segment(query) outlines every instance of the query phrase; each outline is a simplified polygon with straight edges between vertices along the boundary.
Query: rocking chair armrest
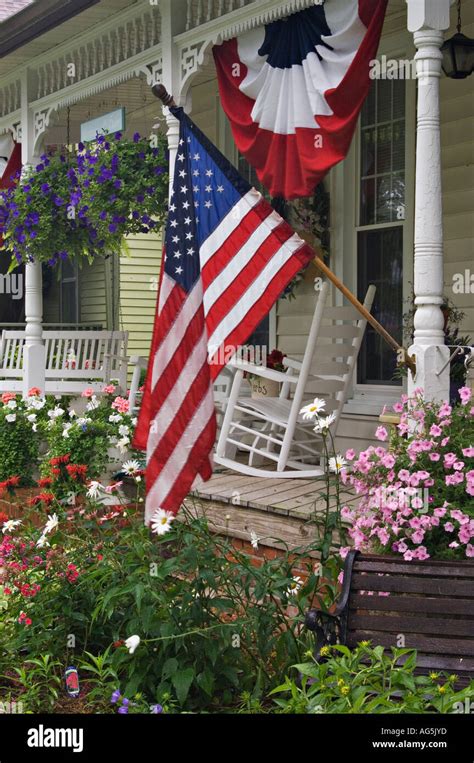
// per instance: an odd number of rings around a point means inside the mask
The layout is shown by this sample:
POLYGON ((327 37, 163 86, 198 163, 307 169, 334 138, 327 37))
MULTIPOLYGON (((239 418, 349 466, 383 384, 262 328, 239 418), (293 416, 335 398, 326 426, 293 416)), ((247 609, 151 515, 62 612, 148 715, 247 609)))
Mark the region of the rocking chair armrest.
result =
MULTIPOLYGON (((143 356, 134 355, 128 357, 128 362, 129 362, 131 366, 137 366, 141 368, 142 369, 146 369, 148 364, 148 358, 147 358, 143 356)), ((125 357, 124 355, 124 359, 126 359, 125 357)))
POLYGON ((262 366, 256 365, 249 362, 238 360, 233 361, 231 360, 228 365, 238 370, 257 376, 283 383, 291 383, 296 384, 298 380, 298 376, 293 376, 287 373, 279 371, 262 366))
POLYGON ((301 370, 302 364, 302 362, 287 356, 283 358, 282 363, 287 367, 296 370, 301 370))

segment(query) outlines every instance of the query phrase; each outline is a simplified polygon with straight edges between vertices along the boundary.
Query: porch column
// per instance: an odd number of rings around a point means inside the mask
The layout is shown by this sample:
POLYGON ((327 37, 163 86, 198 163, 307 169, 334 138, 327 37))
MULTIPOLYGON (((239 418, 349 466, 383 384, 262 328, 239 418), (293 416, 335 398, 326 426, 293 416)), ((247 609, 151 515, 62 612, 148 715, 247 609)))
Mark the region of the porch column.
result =
MULTIPOLYGON (((42 279, 41 263, 35 262, 25 264, 25 304, 26 338, 23 359, 23 396, 27 395, 29 389, 37 386, 44 394, 45 388, 45 350, 42 337, 43 333, 42 320, 43 316, 42 279)), ((39 159, 35 154, 35 135, 34 114, 30 106, 29 89, 29 74, 27 70, 22 74, 21 91, 21 136, 23 173, 38 163, 39 159)))
MULTIPOLYGON (((160 9, 162 24, 161 28, 163 65, 162 72, 162 83, 173 97, 177 106, 184 106, 186 98, 181 92, 180 64, 177 47, 174 41, 174 36, 183 31, 186 19, 186 5, 184 0, 161 0, 160 9)), ((174 176, 174 171, 179 144, 180 123, 171 113, 167 107, 163 107, 163 112, 165 116, 168 128, 167 133, 169 153, 169 181, 170 195, 173 186, 174 176)))
POLYGON ((443 250, 439 85, 442 55, 440 50, 444 37, 442 30, 449 29, 449 15, 451 0, 406 0, 408 7, 408 30, 412 32, 417 50, 415 57, 418 84, 417 109, 415 207, 414 254, 414 285, 416 312, 414 319, 414 333, 413 344, 409 349, 409 355, 415 355, 417 369, 415 379, 410 372, 408 390, 411 394, 415 388, 423 388, 426 400, 441 400, 449 398, 449 350, 444 344, 444 317, 440 308, 443 302, 444 271, 443 250))

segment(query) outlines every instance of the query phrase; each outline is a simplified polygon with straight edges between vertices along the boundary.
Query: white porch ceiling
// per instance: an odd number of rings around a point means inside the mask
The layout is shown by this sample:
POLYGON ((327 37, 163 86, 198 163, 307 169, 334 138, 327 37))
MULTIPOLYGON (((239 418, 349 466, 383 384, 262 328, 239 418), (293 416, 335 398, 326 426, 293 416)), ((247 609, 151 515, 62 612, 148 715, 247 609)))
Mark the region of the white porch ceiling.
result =
POLYGON ((0 5, 0 23, 12 17, 28 6, 33 4, 34 0, 1 0, 0 5))
MULTIPOLYGON (((72 45, 75 38, 87 31, 95 28, 103 22, 108 21, 115 13, 138 4, 143 5, 143 0, 102 0, 98 4, 84 11, 79 15, 65 22, 58 27, 53 29, 4 58, 0 60, 0 84, 3 77, 14 72, 18 68, 39 55, 55 48, 66 40, 70 40, 72 45)), ((1 0, 0 6, 4 4, 5 0, 1 0)))

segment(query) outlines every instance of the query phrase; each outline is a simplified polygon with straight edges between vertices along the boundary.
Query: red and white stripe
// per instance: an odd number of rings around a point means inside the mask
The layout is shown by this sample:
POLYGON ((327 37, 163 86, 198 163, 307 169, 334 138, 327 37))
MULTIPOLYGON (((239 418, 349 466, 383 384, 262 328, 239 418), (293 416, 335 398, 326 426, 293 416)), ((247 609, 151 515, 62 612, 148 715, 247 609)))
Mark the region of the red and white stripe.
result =
POLYGON ((204 243, 200 251, 204 309, 208 339, 208 347, 212 379, 216 378, 224 366, 222 359, 229 356, 228 349, 241 346, 271 307, 291 279, 307 262, 314 255, 305 243, 257 191, 253 188, 238 202, 204 243))
POLYGON ((311 249, 291 229, 256 190, 252 189, 233 208, 200 248, 201 278, 188 294, 165 272, 162 277, 152 350, 153 365, 149 383, 151 406, 147 412, 142 411, 136 445, 140 438, 147 443, 147 494, 145 518, 148 523, 158 508, 176 512, 192 488, 212 475, 212 449, 215 441, 216 427, 212 382, 222 370, 229 347, 236 349, 245 342, 292 278, 313 256, 311 249))
POLYGON ((195 484, 204 479, 208 479, 213 470, 210 455, 215 438, 215 415, 207 352, 207 342, 202 304, 202 287, 199 280, 188 296, 165 272, 161 282, 159 315, 160 325, 160 335, 153 361, 152 377, 153 415, 150 419, 147 446, 147 495, 145 519, 148 523, 158 508, 176 512, 184 498, 195 484))

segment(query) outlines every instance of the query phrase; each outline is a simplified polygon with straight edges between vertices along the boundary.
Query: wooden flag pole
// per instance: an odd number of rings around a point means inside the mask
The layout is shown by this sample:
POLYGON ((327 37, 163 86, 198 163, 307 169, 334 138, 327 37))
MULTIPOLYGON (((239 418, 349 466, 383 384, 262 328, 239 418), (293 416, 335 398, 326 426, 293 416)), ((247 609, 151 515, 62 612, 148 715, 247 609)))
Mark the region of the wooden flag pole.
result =
MULTIPOLYGON (((415 375, 416 371, 416 365, 414 357, 409 356, 407 352, 384 328, 356 297, 337 277, 323 261, 317 255, 314 259, 314 263, 318 270, 323 273, 357 310, 398 355, 399 359, 399 364, 403 364, 407 366, 411 372, 415 375)), ((162 84, 158 84, 152 87, 152 93, 161 100, 164 105, 168 107, 175 107, 176 105, 172 95, 170 95, 162 84)))
POLYGON ((340 280, 320 258, 316 256, 313 261, 315 266, 323 273, 361 314, 376 331, 389 345, 399 356, 399 364, 405 364, 415 376, 416 371, 416 364, 413 356, 409 356, 405 348, 400 345, 386 330, 355 296, 340 280))

